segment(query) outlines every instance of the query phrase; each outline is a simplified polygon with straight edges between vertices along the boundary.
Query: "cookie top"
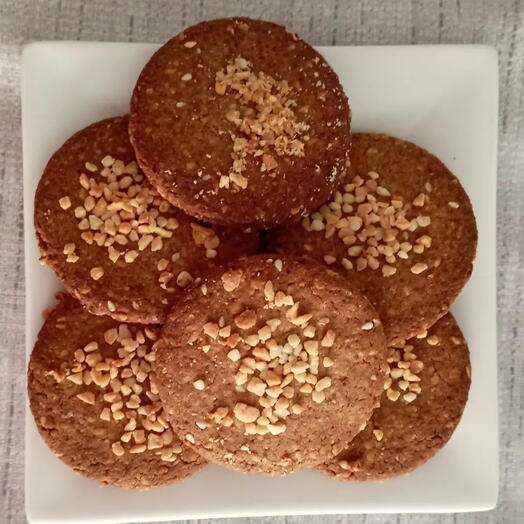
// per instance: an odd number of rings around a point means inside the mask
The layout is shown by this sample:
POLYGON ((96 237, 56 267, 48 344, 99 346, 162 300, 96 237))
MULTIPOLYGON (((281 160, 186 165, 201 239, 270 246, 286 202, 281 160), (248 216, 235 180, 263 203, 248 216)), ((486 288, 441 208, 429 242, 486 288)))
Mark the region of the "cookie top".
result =
POLYGON ((201 287, 191 290, 172 311, 155 346, 157 358, 155 365, 160 394, 171 422, 181 438, 208 460, 243 471, 283 474, 323 462, 339 453, 368 420, 382 393, 387 355, 383 331, 375 311, 366 299, 337 274, 314 262, 286 257, 278 258, 261 255, 237 260, 221 271, 217 269, 205 278, 201 287))
POLYGON ((447 314, 425 333, 392 350, 392 355, 388 360, 390 368, 380 406, 376 409, 366 427, 338 457, 318 467, 320 471, 341 480, 356 481, 380 481, 407 473, 424 463, 433 456, 446 444, 459 422, 468 396, 471 372, 467 344, 459 328, 451 314, 447 314))
POLYGON ((49 160, 38 186, 35 198, 35 226, 42 262, 52 268, 68 290, 94 314, 107 314, 119 320, 143 323, 161 323, 172 304, 204 268, 256 250, 258 239, 257 232, 243 232, 203 225, 172 206, 158 195, 138 168, 128 137, 128 117, 116 117, 98 122, 73 135, 49 160))
POLYGON ((326 200, 347 169, 350 140, 350 112, 347 100, 337 76, 321 55, 294 34, 276 24, 244 18, 232 18, 204 22, 185 30, 162 46, 146 64, 136 84, 131 103, 130 135, 140 165, 153 184, 165 198, 191 215, 216 224, 271 227, 309 212, 326 200))
POLYGON ((357 285, 377 309, 390 343, 402 342, 425 330, 446 313, 470 276, 476 251, 477 229, 471 204, 458 179, 434 156, 414 144, 382 134, 354 134, 351 155, 351 168, 345 181, 341 184, 331 200, 299 224, 286 226, 269 234, 269 249, 291 254, 307 254, 337 270, 357 285))
POLYGON ((151 366, 154 360, 153 343, 158 333, 158 328, 129 324, 122 324, 106 316, 93 316, 71 297, 63 294, 57 307, 51 311, 42 328, 30 359, 28 370, 28 391, 31 409, 40 434, 53 452, 76 472, 92 479, 101 485, 143 490, 158 487, 182 480, 203 467, 205 461, 180 441, 173 432, 162 408, 151 366))

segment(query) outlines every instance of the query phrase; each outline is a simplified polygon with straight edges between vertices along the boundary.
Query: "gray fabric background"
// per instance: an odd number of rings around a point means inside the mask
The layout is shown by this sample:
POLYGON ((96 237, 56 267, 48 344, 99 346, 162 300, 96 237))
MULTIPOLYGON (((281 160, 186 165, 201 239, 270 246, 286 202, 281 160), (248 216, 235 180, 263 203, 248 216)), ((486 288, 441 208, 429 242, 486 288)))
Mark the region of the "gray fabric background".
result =
MULTIPOLYGON (((276 0, 237 1, 217 0, 132 1, 74 0, 31 1, 0 0, 0 365, 0 521, 11 524, 25 522, 23 481, 24 387, 24 292, 22 206, 22 163, 20 117, 20 55, 23 44, 35 40, 86 40, 162 42, 186 26, 204 19, 235 15, 267 18, 289 26, 312 44, 325 45, 352 44, 481 43, 498 48, 500 63, 500 109, 499 134, 498 217, 499 404, 500 410, 501 481, 499 507, 493 512, 459 515, 295 517, 272 519, 246 519, 252 523, 394 523, 524 523, 524 356, 524 322, 520 319, 524 311, 524 216, 522 203, 524 190, 524 1, 518 0, 376 0, 360 1, 326 0, 322 1, 276 0)), ((111 81, 96 78, 96 71, 87 72, 92 81, 111 81)))

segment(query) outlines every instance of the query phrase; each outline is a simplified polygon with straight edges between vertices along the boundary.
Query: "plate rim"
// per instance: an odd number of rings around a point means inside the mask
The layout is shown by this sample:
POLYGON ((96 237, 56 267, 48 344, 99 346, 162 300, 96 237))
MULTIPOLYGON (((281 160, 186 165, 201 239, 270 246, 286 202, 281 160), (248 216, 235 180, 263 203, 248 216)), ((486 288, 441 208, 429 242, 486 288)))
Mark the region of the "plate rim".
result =
MULTIPOLYGON (((95 47, 116 46, 148 46, 152 48, 159 45, 155 43, 88 41, 62 41, 42 40, 28 43, 23 47, 22 54, 21 87, 22 110, 23 170, 23 198, 24 246, 30 241, 27 237, 32 235, 32 217, 28 215, 27 197, 34 198, 32 194, 27 195, 27 180, 30 175, 26 173, 26 160, 27 150, 25 129, 29 118, 26 105, 27 96, 26 89, 28 69, 32 54, 44 48, 95 47)), ((360 49, 380 51, 387 49, 398 49, 404 51, 450 48, 470 49, 474 51, 484 52, 495 74, 489 78, 495 82, 491 87, 493 98, 489 100, 493 105, 491 110, 497 124, 499 116, 499 95, 498 54, 494 47, 482 44, 423 44, 417 45, 314 46, 321 51, 329 48, 360 49)), ((31 285, 29 281, 30 266, 35 263, 27 257, 25 249, 24 256, 24 277, 26 288, 24 335, 26 363, 32 349, 29 317, 35 312, 27 298, 31 285)), ((484 507, 473 507, 470 511, 487 511, 497 506, 499 487, 499 452, 500 444, 498 408, 495 422, 497 430, 497 467, 496 476, 498 489, 491 500, 486 500, 484 507)), ((491 132, 496 154, 491 155, 493 179, 489 183, 497 184, 498 142, 498 128, 491 132)), ((29 430, 30 424, 34 424, 29 407, 27 396, 25 396, 25 433, 24 440, 26 455, 30 445, 29 430)), ((28 491, 29 463, 26 457, 24 466, 25 478, 25 511, 30 521, 37 521, 32 518, 28 491)), ((335 514, 340 512, 336 509, 332 512, 325 508, 319 508, 319 512, 293 513, 293 515, 335 514)), ((184 518, 204 518, 204 513, 200 516, 191 516, 156 518, 164 520, 184 518)), ((495 293, 494 306, 496 312, 496 296, 497 276, 495 259, 494 276, 495 293)), ((495 365, 494 373, 497 386, 497 403, 498 401, 498 369, 495 365)), ((496 248, 496 225, 497 209, 495 200, 494 216, 495 224, 495 250, 496 248)), ((454 510, 436 508, 426 512, 445 512, 454 510)), ((493 348, 495 363, 497 360, 497 346, 493 348)), ((367 511, 371 513, 385 513, 380 507, 377 511, 367 511)), ((407 510, 401 511, 408 513, 413 511, 424 512, 419 509, 407 510)), ((270 515, 287 515, 291 513, 270 513, 270 515)), ((225 512, 220 518, 234 515, 225 512)), ((498 327, 498 317, 494 321, 496 330, 498 327)), ((243 514, 238 516, 248 517, 253 514, 243 514)), ((95 522, 103 522, 99 518, 95 522)), ((111 522, 116 522, 112 517, 111 522)))

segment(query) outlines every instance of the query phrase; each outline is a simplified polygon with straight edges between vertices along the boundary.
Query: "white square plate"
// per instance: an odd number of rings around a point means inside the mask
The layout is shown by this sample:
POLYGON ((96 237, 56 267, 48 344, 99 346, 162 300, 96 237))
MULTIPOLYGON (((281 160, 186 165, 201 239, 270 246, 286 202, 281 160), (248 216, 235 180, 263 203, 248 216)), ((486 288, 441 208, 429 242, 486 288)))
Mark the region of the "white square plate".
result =
MULTIPOLYGON (((411 474, 382 484, 352 484, 339 482, 309 470, 280 479, 259 475, 244 475, 212 465, 182 484, 144 493, 97 487, 95 483, 76 475, 51 454, 39 436, 28 410, 26 429, 26 507, 30 522, 119 522, 213 517, 376 512, 458 512, 490 509, 496 505, 498 486, 498 451, 496 329, 496 172, 498 85, 496 52, 483 46, 410 46, 402 47, 319 47, 339 75, 351 101, 354 130, 385 132, 417 143, 439 156, 461 180, 471 198, 477 216, 479 235, 478 253, 472 277, 452 309, 470 345, 473 383, 463 419, 448 445, 436 457, 411 474)), ((130 95, 140 69, 158 46, 152 44, 45 42, 28 45, 23 54, 22 110, 23 115, 26 300, 26 346, 29 355, 42 322, 41 311, 53 302, 52 294, 60 285, 51 271, 39 265, 33 225, 33 202, 36 185, 48 158, 72 133, 97 120, 127 112, 130 95)))

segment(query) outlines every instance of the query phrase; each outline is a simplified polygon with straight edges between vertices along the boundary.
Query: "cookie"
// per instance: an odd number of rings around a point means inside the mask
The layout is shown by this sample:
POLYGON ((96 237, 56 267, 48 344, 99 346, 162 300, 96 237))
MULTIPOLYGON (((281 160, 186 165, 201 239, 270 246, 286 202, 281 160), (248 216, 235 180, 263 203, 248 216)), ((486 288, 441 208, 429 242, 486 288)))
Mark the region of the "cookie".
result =
POLYGON ((445 314, 471 275, 477 242, 477 230, 471 203, 459 181, 439 159, 414 144, 382 134, 354 134, 351 155, 351 168, 346 179, 339 187, 332 199, 298 224, 284 227, 269 233, 268 249, 295 255, 307 254, 335 269, 360 288, 376 308, 383 323, 387 338, 391 344, 405 341, 426 329, 445 314))
POLYGON ((390 369, 380 407, 376 409, 366 427, 338 457, 318 467, 321 472, 341 480, 354 481, 380 481, 408 473, 431 458, 447 443, 460 420, 468 395, 471 371, 467 344, 451 313, 443 317, 425 334, 395 348, 389 361, 390 369))
POLYGON ((73 135, 49 160, 38 186, 35 199, 35 226, 42 262, 52 268, 68 291, 84 304, 93 314, 106 314, 123 321, 149 323, 161 322, 172 304, 178 299, 185 287, 195 280, 203 269, 246 253, 255 252, 258 241, 257 232, 244 232, 204 225, 175 208, 159 196, 138 168, 128 137, 128 117, 116 117, 98 122, 73 135))
POLYGON ((321 55, 294 34, 276 24, 244 18, 232 18, 204 22, 189 28, 170 40, 155 53, 143 69, 135 87, 131 103, 130 135, 140 166, 162 196, 191 215, 216 224, 270 227, 301 216, 316 208, 330 196, 337 182, 346 172, 350 139, 350 112, 347 100, 337 76, 321 55))
POLYGON ((154 360, 153 343, 158 334, 158 328, 120 323, 109 317, 91 315, 75 300, 64 294, 56 308, 51 311, 42 328, 30 359, 28 370, 28 391, 32 413, 41 436, 52 451, 76 472, 92 479, 101 485, 144 490, 162 486, 183 480, 204 466, 205 461, 178 439, 167 421, 159 398, 151 365, 154 360))
POLYGON ((383 390, 387 354, 383 330, 375 311, 366 299, 340 276, 314 262, 284 257, 275 259, 265 254, 236 260, 225 269, 208 274, 200 287, 189 292, 170 313, 156 347, 155 369, 161 398, 174 429, 185 442, 207 459, 239 471, 284 474, 323 462, 339 453, 368 420, 383 390))

